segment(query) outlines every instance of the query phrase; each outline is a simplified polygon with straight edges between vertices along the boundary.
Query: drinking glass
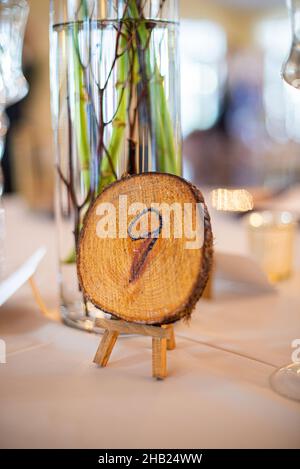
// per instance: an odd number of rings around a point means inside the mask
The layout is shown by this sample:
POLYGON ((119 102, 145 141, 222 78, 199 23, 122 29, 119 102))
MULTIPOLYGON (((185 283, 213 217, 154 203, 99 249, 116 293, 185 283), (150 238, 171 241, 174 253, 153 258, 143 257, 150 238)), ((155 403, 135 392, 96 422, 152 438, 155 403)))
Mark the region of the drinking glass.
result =
MULTIPOLYGON (((282 76, 286 83, 296 89, 300 89, 300 0, 287 0, 287 5, 289 10, 292 34, 292 41, 290 53, 288 59, 283 65, 282 76)), ((300 400, 300 362, 296 362, 289 365, 285 366, 274 372, 270 379, 270 382, 273 389, 280 394, 292 399, 300 400)))
POLYGON ((296 220, 292 213, 285 211, 265 211, 261 212, 252 212, 247 218, 249 246, 250 253, 262 267, 269 279, 272 283, 289 278, 292 274, 294 257, 295 238, 296 228, 296 220))
MULTIPOLYGON (((22 72, 22 54, 24 34, 29 10, 28 3, 24 0, 0 0, 0 162, 3 155, 6 134, 8 126, 8 120, 5 111, 6 107, 22 99, 28 93, 28 86, 22 72)), ((3 176, 0 164, 0 196, 2 195, 3 189, 3 176)))

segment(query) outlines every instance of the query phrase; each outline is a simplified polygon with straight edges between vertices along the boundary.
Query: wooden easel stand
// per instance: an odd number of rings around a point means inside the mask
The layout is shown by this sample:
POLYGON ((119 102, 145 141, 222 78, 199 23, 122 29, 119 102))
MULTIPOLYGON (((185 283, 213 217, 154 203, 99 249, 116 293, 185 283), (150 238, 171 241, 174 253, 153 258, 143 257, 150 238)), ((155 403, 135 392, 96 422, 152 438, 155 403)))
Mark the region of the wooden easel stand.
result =
POLYGON ((120 333, 135 334, 152 337, 152 376, 159 380, 164 379, 167 375, 167 368, 166 351, 175 349, 175 338, 173 325, 154 326, 131 323, 121 320, 109 320, 101 318, 97 318, 95 326, 106 329, 100 343, 94 359, 95 363, 102 367, 106 366, 118 337, 120 333))

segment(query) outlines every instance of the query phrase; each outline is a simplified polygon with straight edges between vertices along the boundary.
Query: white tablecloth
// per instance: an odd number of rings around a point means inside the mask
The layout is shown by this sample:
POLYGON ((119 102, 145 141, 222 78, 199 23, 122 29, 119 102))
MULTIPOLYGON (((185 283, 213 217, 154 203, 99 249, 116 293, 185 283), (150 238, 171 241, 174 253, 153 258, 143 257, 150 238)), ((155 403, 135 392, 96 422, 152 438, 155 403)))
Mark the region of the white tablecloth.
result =
MULTIPOLYGON (((32 298, 29 286, 24 286, 0 311, 0 338, 5 340, 7 345, 7 364, 0 364, 0 447, 138 448, 161 448, 300 447, 300 404, 275 394, 269 386, 269 378, 276 368, 291 361, 291 341, 300 337, 300 299, 299 288, 300 276, 297 272, 292 279, 281 284, 276 293, 256 295, 244 292, 218 297, 212 301, 200 301, 189 325, 182 323, 176 325, 177 349, 168 353, 168 378, 160 383, 151 379, 151 342, 149 338, 129 337, 119 339, 107 368, 102 370, 91 362, 100 340, 98 336, 75 330, 42 317, 32 298)), ((18 199, 6 200, 7 232, 7 260, 11 267, 18 264, 42 244, 48 248, 47 257, 40 267, 37 280, 49 307, 55 307, 57 299, 55 280, 55 232, 52 220, 31 214, 18 199)), ((213 213, 213 219, 216 244, 235 252, 242 252, 246 249, 244 233, 240 222, 229 217, 216 217, 213 213)))

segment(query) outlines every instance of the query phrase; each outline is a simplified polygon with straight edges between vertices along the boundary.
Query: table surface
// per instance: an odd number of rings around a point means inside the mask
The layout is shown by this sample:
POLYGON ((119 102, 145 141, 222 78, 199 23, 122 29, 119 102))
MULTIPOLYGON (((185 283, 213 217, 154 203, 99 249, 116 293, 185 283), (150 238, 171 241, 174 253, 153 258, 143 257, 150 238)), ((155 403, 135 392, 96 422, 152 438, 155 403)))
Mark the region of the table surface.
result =
MULTIPOLYGON (((300 448, 300 404, 273 393, 268 378, 277 368, 291 361, 292 341, 300 336, 300 302, 299 287, 300 275, 298 271, 290 280, 279 285, 275 293, 260 294, 234 291, 224 296, 220 295, 211 301, 200 300, 190 324, 180 323, 175 326, 177 349, 168 353, 168 379, 155 382, 151 377, 151 340, 146 337, 123 337, 119 339, 107 368, 101 370, 91 362, 98 345, 99 336, 69 328, 58 322, 51 321, 42 316, 33 300, 29 286, 25 285, 0 310, 0 338, 7 342, 7 364, 0 364, 0 446, 25 448, 60 447, 77 448, 249 448, 253 447, 284 448, 300 448)), ((8 265, 17 266, 41 245, 47 246, 47 255, 39 269, 37 281, 48 307, 55 307, 57 302, 56 273, 56 239, 53 219, 30 213, 21 200, 8 197, 5 201, 7 228, 6 250, 8 265)), ((217 247, 239 253, 246 252, 246 241, 243 226, 237 219, 212 213, 213 224, 217 247)), ((298 270, 300 265, 297 252, 298 270)))

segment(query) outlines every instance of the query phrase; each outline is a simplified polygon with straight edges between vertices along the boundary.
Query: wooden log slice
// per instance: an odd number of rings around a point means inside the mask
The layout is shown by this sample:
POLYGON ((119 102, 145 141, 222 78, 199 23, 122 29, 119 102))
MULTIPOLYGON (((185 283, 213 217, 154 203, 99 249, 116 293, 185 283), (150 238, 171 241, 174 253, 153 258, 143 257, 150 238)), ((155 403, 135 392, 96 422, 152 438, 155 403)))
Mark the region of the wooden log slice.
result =
POLYGON ((77 265, 79 281, 86 299, 102 310, 120 319, 143 324, 166 324, 190 316, 192 309, 204 290, 212 263, 212 247, 213 241, 209 215, 202 194, 193 186, 182 178, 172 175, 156 173, 144 173, 124 178, 106 188, 98 197, 87 212, 82 229, 77 256, 77 265), (197 229, 199 243, 195 243, 196 235, 189 232, 190 228, 197 229), (133 206, 134 202, 143 205, 133 206), (158 206, 154 204, 166 204, 158 206))

